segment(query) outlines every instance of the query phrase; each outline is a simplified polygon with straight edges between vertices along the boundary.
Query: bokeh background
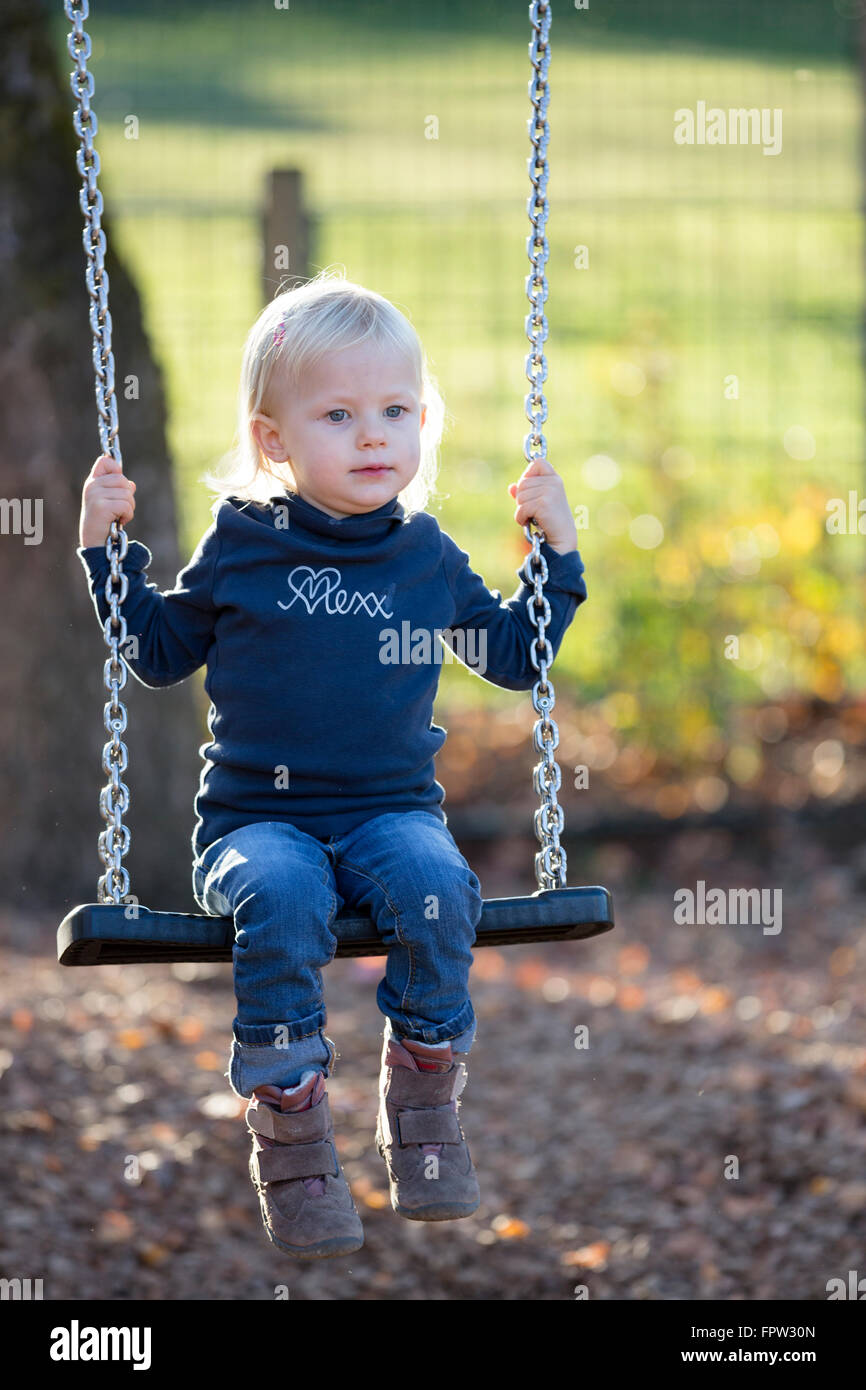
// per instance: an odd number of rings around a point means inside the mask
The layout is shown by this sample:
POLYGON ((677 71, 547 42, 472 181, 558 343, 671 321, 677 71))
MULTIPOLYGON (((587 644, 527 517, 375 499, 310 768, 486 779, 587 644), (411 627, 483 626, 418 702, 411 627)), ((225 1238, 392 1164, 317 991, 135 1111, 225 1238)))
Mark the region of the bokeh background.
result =
MULTIPOLYGON (((863 497, 863 6, 854 0, 620 2, 579 11, 559 0, 551 27, 547 445, 574 508, 586 508, 579 541, 589 592, 553 668, 570 883, 605 883, 615 895, 616 931, 589 943, 478 951, 472 980, 479 1031, 462 1112, 485 1199, 473 1218, 428 1229, 394 1216, 372 1139, 380 1023, 374 997, 382 961, 338 961, 328 971, 329 1029, 341 1052, 330 1088, 342 1159, 368 1233, 352 1259, 295 1267, 266 1244, 248 1177, 241 1111, 224 1078, 233 1002, 229 970, 215 965, 61 971, 52 955, 55 926, 72 905, 95 898, 104 648, 75 551, 81 483, 98 452, 63 6, 11 3, 3 22, 6 236, 2 486, 6 497, 44 496, 47 528, 38 548, 0 536, 3 593, 2 996, 5 1142, 0 1274, 45 1278, 47 1298, 272 1299, 281 1280, 306 1299, 659 1299, 825 1299, 827 1281, 861 1265, 866 1217, 866 1037, 863 1024, 866 780, 863 534, 827 526, 833 500, 863 497), (677 925, 673 894, 697 882, 783 892, 784 927, 677 925), (782 111, 782 149, 676 144, 673 113, 698 105, 782 111), (124 1179, 127 1154, 144 1155, 141 1182, 124 1179)), ((452 0, 384 4, 97 0, 89 17, 118 379, 136 372, 142 396, 119 404, 125 471, 139 483, 133 534, 154 551, 151 580, 168 589, 211 520, 202 475, 231 444, 242 341, 281 272, 263 263, 262 211, 272 170, 299 170, 309 230, 308 272, 333 264, 396 302, 417 327, 450 410, 434 512, 490 585, 510 597, 527 547, 506 488, 524 469, 529 23, 525 3, 452 0)), ((450 734, 437 764, 451 829, 491 896, 533 892, 531 701, 483 682, 456 663, 444 665, 435 718, 450 734)), ((170 692, 128 687, 133 889, 148 906, 192 910, 188 851, 207 708, 201 672, 170 692)))

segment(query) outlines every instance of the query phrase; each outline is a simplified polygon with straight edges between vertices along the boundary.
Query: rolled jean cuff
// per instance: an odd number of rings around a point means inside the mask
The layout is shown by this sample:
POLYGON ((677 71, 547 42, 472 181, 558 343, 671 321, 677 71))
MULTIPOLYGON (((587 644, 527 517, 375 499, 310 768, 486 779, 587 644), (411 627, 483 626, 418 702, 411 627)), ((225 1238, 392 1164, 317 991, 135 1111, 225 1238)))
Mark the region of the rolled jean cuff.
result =
POLYGON ((233 1036, 239 1042, 245 1045, 256 1047, 285 1047, 287 1042, 298 1042, 316 1033, 324 1027, 326 1022, 326 1013, 323 1008, 310 1015, 300 1019, 270 1024, 240 1024, 236 1016, 233 1022, 233 1036))
POLYGON ((228 1075, 234 1093, 245 1098, 250 1097, 258 1086, 269 1085, 284 1088, 299 1084, 306 1070, 320 1070, 326 1078, 330 1076, 336 1056, 336 1048, 332 1041, 321 1030, 304 1039, 292 1042, 287 1047, 267 1046, 250 1046, 233 1038, 228 1075))
POLYGON ((446 1023, 432 1025, 410 1026, 408 1020, 388 1018, 386 1026, 397 1039, 403 1038, 431 1045, 447 1042, 451 1042, 453 1051, 468 1052, 474 1040, 476 1020, 471 1000, 446 1023))
POLYGON ((476 1027, 474 1022, 472 1026, 459 1036, 451 1040, 452 1050, 453 1053, 467 1053, 470 1051, 475 1039, 476 1027))

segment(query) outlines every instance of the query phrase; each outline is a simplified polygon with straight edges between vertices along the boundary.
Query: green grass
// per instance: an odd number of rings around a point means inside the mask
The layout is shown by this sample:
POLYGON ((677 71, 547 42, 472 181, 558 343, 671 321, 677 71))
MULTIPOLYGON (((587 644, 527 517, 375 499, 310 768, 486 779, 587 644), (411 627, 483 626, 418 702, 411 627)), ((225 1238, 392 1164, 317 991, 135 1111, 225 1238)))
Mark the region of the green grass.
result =
MULTIPOLYGON (((555 3, 551 79, 548 444, 573 506, 588 505, 591 527, 579 534, 590 596, 569 634, 554 672, 558 691, 584 702, 623 690, 639 697, 641 730, 651 744, 686 758, 695 730, 729 726, 736 704, 812 688, 831 699, 866 678, 866 659, 849 632, 862 611, 860 544, 854 537, 828 537, 823 530, 825 500, 862 486, 860 94, 848 27, 832 6, 806 3, 710 6, 680 5, 593 7, 583 14, 555 3), (673 140, 673 112, 706 105, 783 109, 783 151, 769 158, 757 147, 679 147, 673 140), (731 529, 774 526, 781 548, 745 576, 728 568, 731 529), (612 498, 634 516, 651 512, 666 528, 662 546, 644 551, 609 522, 612 498), (766 659, 753 671, 724 658, 724 638, 731 633, 761 637, 766 659), (601 452, 617 459, 622 479, 611 492, 594 491, 583 478, 584 461, 601 452), (814 458, 791 458, 783 436, 798 425, 815 437, 814 458), (672 445, 695 459, 689 477, 671 478, 661 461, 672 445), (625 368, 647 383, 635 396, 620 389, 625 368), (574 249, 589 246, 590 270, 575 269, 574 249), (734 375, 740 394, 727 400, 723 384, 734 375)), ((455 421, 444 440, 439 487, 450 496, 438 516, 491 586, 513 592, 522 539, 506 487, 524 468, 528 62, 526 6, 440 3, 378 6, 294 3, 283 13, 266 4, 129 4, 96 3, 91 16, 102 182, 116 242, 141 288, 148 329, 166 374, 186 552, 209 523, 209 495, 197 479, 231 443, 241 347, 260 304, 258 214, 266 173, 274 166, 301 166, 317 228, 313 268, 333 264, 397 302, 417 326, 455 421), (132 111, 141 121, 138 141, 124 139, 122 119, 132 111), (439 116, 439 140, 424 139, 425 118, 439 116)), ((442 676, 443 697, 502 705, 514 700, 452 665, 442 676)), ((64 70, 66 20, 54 18, 64 70)))

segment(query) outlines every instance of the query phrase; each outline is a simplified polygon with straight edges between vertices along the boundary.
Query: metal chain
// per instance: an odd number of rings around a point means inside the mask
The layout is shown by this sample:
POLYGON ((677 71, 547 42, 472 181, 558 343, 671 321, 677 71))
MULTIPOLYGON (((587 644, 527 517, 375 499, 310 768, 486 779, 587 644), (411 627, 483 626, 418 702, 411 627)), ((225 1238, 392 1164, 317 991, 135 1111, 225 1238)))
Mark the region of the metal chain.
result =
MULTIPOLYGON (((69 82, 77 103, 73 121, 80 143, 75 162, 83 180, 79 201, 85 219, 83 242, 86 255, 86 282, 89 295, 99 433, 103 454, 110 454, 121 464, 111 338, 111 318, 108 307, 109 278, 105 266, 106 238, 100 222, 104 203, 96 182, 101 166, 93 141, 99 126, 89 101, 94 92, 94 79, 86 66, 91 53, 91 40, 82 27, 89 14, 89 0, 64 0, 64 12, 74 27, 67 37, 67 48, 76 65, 69 82)), ((119 648, 127 636, 126 621, 119 610, 128 592, 128 578, 121 567, 129 545, 126 532, 116 519, 112 521, 105 552, 111 566, 104 593, 111 612, 102 629, 110 654, 104 665, 104 682, 109 697, 104 707, 104 725, 110 736, 103 749, 102 767, 109 780, 100 793, 100 810, 107 827, 98 836, 98 850, 106 869, 97 882, 97 902, 118 903, 129 899, 129 874, 122 861, 130 846, 130 833, 122 818, 129 808, 129 790, 120 775, 127 769, 127 749, 120 736, 127 728, 127 713, 118 693, 126 686, 127 668, 119 648)))
MULTIPOLYGON (((121 463, 108 300, 109 278, 104 263, 106 240, 101 224, 103 201, 96 183, 101 164, 93 142, 99 125, 90 104, 95 82, 86 65, 92 45, 82 26, 89 15, 89 0, 64 0, 64 12, 74 27, 67 37, 67 47, 77 66, 69 81, 78 105, 73 120, 80 144, 76 162, 83 181, 79 200, 85 220, 86 282, 89 294, 98 423, 102 451, 121 463)), ((533 427, 523 443, 526 461, 546 456, 546 441, 541 428, 548 416, 542 388, 548 372, 542 346, 549 332, 543 308, 549 288, 545 272, 549 251, 546 235, 549 127, 547 122, 550 12, 550 0, 533 0, 528 9, 534 34, 528 48, 534 72, 528 88, 533 110, 527 126, 533 149, 527 164, 533 191, 527 204, 532 230, 526 244, 532 270, 526 278, 526 292, 533 309, 526 319, 526 335, 533 347, 526 360, 526 375, 533 388, 526 398, 526 414, 533 427)), ((127 713, 119 694, 128 679, 120 648, 128 633, 120 609, 129 589, 122 565, 129 542, 123 526, 114 519, 105 545, 110 568, 104 592, 111 611, 103 630, 110 655, 104 666, 104 680, 109 696, 104 708, 104 724, 110 736, 104 747, 102 765, 109 781, 100 794, 100 811, 107 824, 97 843, 106 870, 97 883, 98 902, 118 902, 129 896, 129 875, 122 862, 130 846, 130 833, 122 818, 129 808, 129 790, 120 775, 127 769, 128 752, 120 736, 127 728, 127 713)), ((540 548, 545 533, 526 524, 523 530, 532 547, 522 567, 527 583, 534 587, 526 605, 536 632, 529 654, 539 678, 532 687, 532 703, 539 717, 533 729, 533 742, 541 757, 533 772, 533 783, 541 804, 534 817, 536 836, 543 848, 535 854, 535 872, 539 888, 566 887, 567 856, 559 839, 564 827, 564 813, 555 796, 561 785, 561 773, 553 754, 560 740, 556 723, 549 717, 556 700, 548 672, 554 656, 545 628, 552 614, 543 589, 549 570, 540 548)))
MULTIPOLYGON (((532 230, 526 244, 532 271, 526 278, 526 292, 533 309, 525 319, 526 335, 533 347, 526 359, 526 374, 533 388, 526 397, 526 414, 533 427, 523 443, 526 461, 547 455, 547 443, 541 428, 547 419, 547 406, 542 388, 547 376, 547 361, 541 347, 548 337, 548 322, 543 310, 549 288, 545 272, 549 251, 546 233, 549 129, 547 118, 549 99, 548 74, 550 56, 549 33, 551 18, 550 0, 533 0, 528 11, 534 34, 528 48, 534 72, 528 89, 533 110, 527 126, 532 147, 527 166, 533 190, 527 204, 532 230)), ((534 747, 541 757, 533 772, 533 784, 541 803, 534 816, 535 834, 542 847, 535 855, 535 874, 540 889, 566 887, 567 856, 559 838, 564 828, 564 814, 556 794, 561 785, 561 772, 553 754, 559 743, 558 725, 549 717, 555 702, 554 687, 547 673, 554 656, 545 628, 551 619, 551 606, 543 591, 548 575, 548 565, 539 548, 546 535, 540 528, 533 532, 530 523, 523 528, 532 548, 521 569, 533 592, 527 600, 527 610, 537 633, 530 650, 532 665, 539 675, 532 688, 532 702, 538 716, 533 732, 534 747)))

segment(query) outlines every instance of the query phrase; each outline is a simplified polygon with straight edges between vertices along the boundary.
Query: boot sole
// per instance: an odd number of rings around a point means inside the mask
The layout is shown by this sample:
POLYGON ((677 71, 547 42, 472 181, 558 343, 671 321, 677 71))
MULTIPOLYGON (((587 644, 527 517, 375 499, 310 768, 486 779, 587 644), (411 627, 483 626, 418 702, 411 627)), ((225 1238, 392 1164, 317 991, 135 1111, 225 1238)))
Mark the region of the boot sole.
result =
POLYGON ((468 1216, 477 1210, 480 1205, 480 1200, 473 1203, 456 1203, 432 1205, 413 1209, 402 1207, 392 1195, 391 1203, 393 1211, 407 1219, 425 1221, 441 1221, 455 1219, 468 1216))
POLYGON ((314 1246, 297 1247, 288 1244, 280 1239, 265 1225, 266 1234, 271 1242, 285 1252, 298 1259, 312 1259, 327 1258, 352 1253, 360 1249, 364 1243, 363 1237, 359 1240, 349 1237, 333 1237, 314 1246))

